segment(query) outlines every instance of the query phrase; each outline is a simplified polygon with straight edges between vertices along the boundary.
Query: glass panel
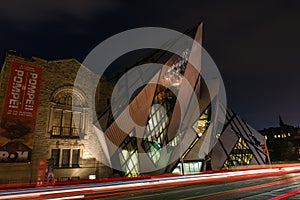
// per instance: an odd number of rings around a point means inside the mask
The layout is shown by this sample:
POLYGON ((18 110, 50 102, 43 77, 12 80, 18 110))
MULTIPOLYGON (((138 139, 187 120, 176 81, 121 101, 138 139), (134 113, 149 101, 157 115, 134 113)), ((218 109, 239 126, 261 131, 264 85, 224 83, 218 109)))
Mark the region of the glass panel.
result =
POLYGON ((248 165, 249 165, 253 155, 248 145, 242 137, 240 137, 238 141, 232 150, 232 151, 227 159, 224 163, 223 168, 227 169, 233 166, 248 165))
MULTIPOLYGON (((78 137, 81 132, 84 126, 83 115, 81 110, 72 112, 71 110, 67 110, 54 108, 52 118, 53 116, 52 123, 52 135, 56 136, 71 137, 78 137)), ((69 106, 66 107, 69 108, 69 106)), ((68 99, 71 100, 73 99, 68 99)))
POLYGON ((61 127, 60 129, 61 125, 62 121, 61 122, 62 118, 62 110, 54 110, 53 115, 52 133, 52 135, 60 135, 61 133, 61 127))
POLYGON ((61 126, 61 120, 62 114, 62 110, 54 110, 53 117, 53 125, 56 126, 61 126))
POLYGON ((172 110, 175 104, 176 96, 168 89, 161 85, 158 85, 156 91, 154 100, 154 104, 151 109, 147 126, 142 144, 143 148, 155 165, 157 165, 160 158, 161 151, 159 150, 164 146, 167 139, 167 127, 169 124, 169 119, 172 114, 172 110), (160 105, 154 105, 158 103, 160 105))
POLYGON ((209 126, 210 122, 210 118, 211 106, 207 106, 209 107, 200 115, 199 120, 198 120, 193 124, 193 128, 197 134, 199 138, 200 137, 201 137, 207 129, 209 126))
POLYGON ((70 136, 70 134, 71 128, 69 127, 62 127, 62 136, 70 136))
POLYGON ((82 116, 80 112, 73 112, 72 121, 72 136, 79 136, 80 131, 82 126, 82 116))
POLYGON ((62 128, 63 126, 62 132, 62 136, 71 136, 71 126, 72 112, 68 111, 64 111, 63 116, 63 121, 62 128))
MULTIPOLYGON (((130 154, 129 154, 128 150, 122 150, 122 154, 126 162, 130 157, 129 158, 130 154)), ((125 148, 125 147, 124 146, 124 148, 125 148)))
POLYGON ((71 127, 71 124, 72 112, 68 111, 64 111, 63 116, 63 125, 62 123, 63 127, 71 127))
POLYGON ((80 150, 78 149, 73 149, 72 154, 72 167, 79 167, 79 162, 80 150))
POLYGON ((53 126, 52 129, 52 135, 60 135, 61 133, 61 127, 59 126, 53 126))
POLYGON ((202 113, 199 118, 193 125, 193 129, 196 133, 198 137, 195 138, 195 139, 186 151, 184 152, 182 157, 185 158, 185 157, 190 151, 192 149, 199 139, 205 132, 208 128, 210 124, 211 106, 210 104, 202 113))
POLYGON ((54 161, 54 166, 57 167, 59 166, 60 153, 60 149, 52 149, 51 156, 52 159, 53 157, 54 161))
POLYGON ((189 49, 185 49, 182 53, 182 55, 180 56, 173 57, 173 62, 163 76, 161 77, 160 82, 161 83, 167 86, 176 88, 177 90, 180 86, 183 78, 183 76, 188 59, 189 55, 189 49))
POLYGON ((62 156, 62 167, 69 167, 70 157, 70 149, 63 149, 62 156))
POLYGON ((81 128, 82 124, 81 121, 82 121, 81 117, 81 113, 79 112, 73 112, 72 121, 72 127, 74 127, 81 128))
POLYGON ((124 172, 125 176, 135 176, 139 175, 139 171, 137 147, 137 142, 135 137, 134 137, 132 131, 125 139, 123 143, 122 143, 120 147, 123 150, 119 150, 119 155, 118 155, 120 162, 121 167, 123 172, 124 172))
MULTIPOLYGON (((185 173, 196 173, 201 171, 201 166, 202 168, 203 161, 190 161, 183 163, 185 173)), ((179 162, 177 166, 174 170, 173 173, 181 173, 181 165, 183 165, 179 162)))

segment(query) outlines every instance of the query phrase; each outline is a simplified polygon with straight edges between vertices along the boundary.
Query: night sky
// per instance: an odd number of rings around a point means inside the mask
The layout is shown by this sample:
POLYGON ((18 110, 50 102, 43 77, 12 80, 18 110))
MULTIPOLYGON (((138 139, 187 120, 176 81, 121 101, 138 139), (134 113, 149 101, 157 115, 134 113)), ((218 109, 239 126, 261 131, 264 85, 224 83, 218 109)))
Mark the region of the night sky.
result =
POLYGON ((75 58, 82 62, 89 52, 103 40, 117 33, 133 28, 151 26, 170 28, 182 32, 197 25, 202 20, 204 24, 204 31, 203 46, 215 61, 224 79, 229 107, 237 113, 256 129, 261 129, 278 125, 278 118, 280 114, 286 123, 297 126, 300 124, 300 61, 300 1, 295 0, 271 1, 177 1, 165 1, 159 0, 143 1, 87 0, 83 1, 65 0, 45 0, 41 1, 27 0, 11 0, 7 1, 0 1, 0 61, 2 65, 5 54, 10 48, 16 50, 18 55, 28 57, 35 56, 51 60, 63 58, 75 58))

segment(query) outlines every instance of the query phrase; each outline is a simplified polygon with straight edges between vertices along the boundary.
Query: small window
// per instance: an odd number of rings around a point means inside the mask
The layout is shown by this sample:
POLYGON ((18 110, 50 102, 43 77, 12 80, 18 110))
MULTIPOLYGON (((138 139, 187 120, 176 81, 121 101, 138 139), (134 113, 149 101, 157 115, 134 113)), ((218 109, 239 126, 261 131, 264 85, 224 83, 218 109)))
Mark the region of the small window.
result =
POLYGON ((72 112, 68 111, 64 111, 63 114, 62 129, 62 136, 72 136, 70 135, 71 131, 70 133, 71 124, 72 116, 72 112))
POLYGON ((52 149, 51 155, 51 159, 52 157, 54 161, 54 166, 57 167, 59 166, 60 153, 60 149, 52 149))
POLYGON ((54 165, 56 168, 59 167, 79 167, 80 151, 80 149, 63 149, 61 152, 61 149, 52 149, 51 152, 51 157, 54 161, 54 165), (60 161, 60 155, 62 159, 60 161), (62 155, 60 154, 62 151, 62 155))
POLYGON ((73 149, 72 154, 72 167, 79 167, 79 162, 80 150, 78 149, 73 149))
POLYGON ((69 137, 79 137, 79 135, 83 130, 82 131, 83 123, 83 116, 81 112, 74 112, 70 110, 66 110, 56 109, 53 113, 52 135, 53 136, 61 136, 66 138, 69 137))
POLYGON ((84 108, 86 104, 85 98, 77 91, 70 87, 71 88, 61 88, 59 92, 56 92, 53 96, 51 100, 54 104, 50 106, 51 112, 51 117, 49 125, 49 131, 53 138, 61 137, 66 138, 77 138, 84 133, 86 125, 85 126, 86 121, 84 120, 86 113, 84 113, 84 108), (76 110, 72 109, 76 107, 76 110))
POLYGON ((70 149, 63 149, 62 156, 62 167, 69 167, 70 157, 70 149))

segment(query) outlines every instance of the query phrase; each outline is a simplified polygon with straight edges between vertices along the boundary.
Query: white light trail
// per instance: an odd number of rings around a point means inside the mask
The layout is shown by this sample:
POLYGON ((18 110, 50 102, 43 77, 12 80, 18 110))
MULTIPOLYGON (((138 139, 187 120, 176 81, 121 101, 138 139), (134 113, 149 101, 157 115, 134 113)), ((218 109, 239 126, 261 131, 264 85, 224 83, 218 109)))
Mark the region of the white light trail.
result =
MULTIPOLYGON (((64 189, 58 188, 58 190, 49 190, 49 188, 43 188, 43 191, 33 192, 29 190, 24 191, 17 194, 9 194, 1 195, 0 191, 0 199, 26 198, 38 197, 44 195, 53 195, 57 194, 68 195, 67 193, 85 192, 90 191, 96 192, 98 191, 113 190, 122 189, 135 188, 149 186, 153 186, 165 184, 176 183, 183 183, 193 181, 211 180, 236 176, 249 175, 271 173, 275 174, 279 172, 287 171, 288 172, 297 170, 300 171, 300 166, 294 166, 292 167, 280 167, 264 169, 255 169, 239 171, 223 172, 214 173, 208 174, 200 174, 183 176, 169 177, 159 178, 145 179, 126 182, 119 182, 118 184, 114 183, 114 185, 103 185, 95 186, 91 186, 87 184, 87 187, 81 188, 83 187, 77 188, 66 188, 64 189)), ((69 196, 61 198, 56 198, 52 200, 84 198, 85 195, 80 195, 76 196, 69 196)))

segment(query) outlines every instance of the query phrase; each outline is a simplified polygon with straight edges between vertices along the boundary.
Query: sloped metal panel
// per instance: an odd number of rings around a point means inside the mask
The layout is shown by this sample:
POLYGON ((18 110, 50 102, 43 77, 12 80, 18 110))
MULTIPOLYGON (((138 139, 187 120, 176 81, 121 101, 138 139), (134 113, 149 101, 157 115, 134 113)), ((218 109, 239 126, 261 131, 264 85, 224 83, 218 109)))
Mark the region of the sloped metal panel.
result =
POLYGON ((211 166, 213 170, 217 170, 221 169, 224 163, 227 158, 227 155, 224 150, 221 144, 218 142, 215 146, 212 152, 211 165, 211 166))
POLYGON ((203 159, 204 159, 206 154, 207 156, 209 152, 209 146, 210 142, 206 140, 210 140, 209 139, 210 132, 212 131, 211 125, 196 143, 193 148, 189 151, 187 155, 185 156, 184 161, 191 161, 203 159), (207 136, 208 134, 208 138, 207 136))
POLYGON ((235 133, 231 128, 229 125, 224 131, 219 139, 219 140, 215 146, 212 151, 211 157, 211 161, 212 169, 221 169, 224 163, 227 158, 227 154, 229 155, 238 140, 238 138, 235 133), (222 149, 223 153, 220 153, 221 149, 222 149), (224 154, 226 155, 224 158, 224 154))
MULTIPOLYGON (((129 109, 132 118, 135 123, 141 126, 144 126, 147 122, 147 121, 149 110, 151 106, 154 94, 156 87, 154 84, 147 84, 143 89, 132 101, 129 106, 125 109, 129 109)), ((111 125, 105 132, 106 135, 109 140, 114 142, 113 143, 117 146, 119 146, 127 136, 126 132, 130 132, 134 127, 132 127, 128 121, 127 115, 125 115, 123 111, 116 120, 111 125), (125 132, 118 127, 121 126, 124 130, 125 128, 125 132)), ((110 154, 112 155, 114 154, 116 149, 111 145, 109 145, 110 154)), ((140 132, 136 133, 138 137, 141 137, 144 131, 143 129, 141 130, 135 130, 140 132)), ((158 72, 155 77, 151 80, 156 81, 157 81, 159 74, 158 72)))
POLYGON ((253 160, 254 160, 258 163, 264 164, 264 157, 265 157, 260 148, 261 148, 260 145, 261 144, 254 135, 255 132, 256 136, 259 136, 260 134, 252 128, 252 130, 250 133, 249 125, 248 125, 238 116, 236 116, 232 123, 234 130, 244 138, 245 141, 248 145, 253 155, 252 161, 253 160))
MULTIPOLYGON (((171 121, 169 127, 168 131, 168 135, 169 141, 174 138, 180 123, 180 118, 185 116, 186 113, 181 113, 181 110, 188 112, 188 107, 191 100, 192 93, 190 93, 195 91, 193 89, 192 91, 188 89, 190 87, 195 88, 197 83, 197 80, 200 79, 200 73, 197 71, 200 71, 201 67, 201 49, 197 48, 198 47, 194 44, 193 44, 189 58, 189 62, 187 64, 186 69, 184 73, 184 76, 188 83, 184 82, 181 85, 178 94, 177 99, 185 99, 186 101, 181 102, 177 101, 175 105, 171 121), (191 63, 197 64, 194 66, 191 63)), ((197 43, 202 44, 202 23, 198 28, 194 39, 197 43)), ((186 127, 182 127, 183 130, 188 128, 186 127)))

